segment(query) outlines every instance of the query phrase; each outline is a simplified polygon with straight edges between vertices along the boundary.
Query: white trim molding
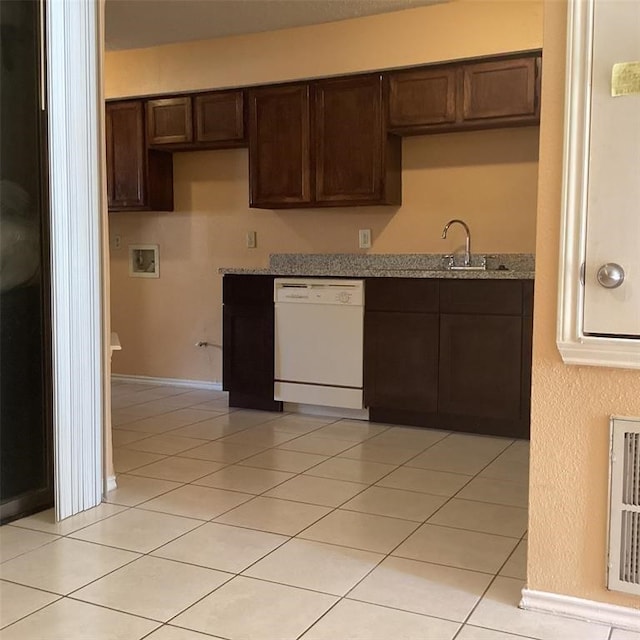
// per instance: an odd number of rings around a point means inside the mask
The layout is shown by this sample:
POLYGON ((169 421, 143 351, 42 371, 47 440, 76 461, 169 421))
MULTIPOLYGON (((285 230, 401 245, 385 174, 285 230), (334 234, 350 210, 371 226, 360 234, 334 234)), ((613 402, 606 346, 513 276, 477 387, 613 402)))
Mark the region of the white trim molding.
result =
POLYGON ((548 592, 532 590, 524 588, 522 592, 522 599, 520 603, 520 608, 528 610, 562 616, 591 622, 605 624, 618 628, 636 632, 640 632, 640 610, 616 605, 548 592))
POLYGON ((206 389, 222 391, 222 383, 215 381, 205 381, 184 379, 166 378, 132 375, 116 374, 112 374, 110 379, 114 382, 125 382, 151 384, 162 386, 170 386, 183 387, 197 389, 206 389))
POLYGON ((587 193, 589 170, 590 121, 591 115, 591 84, 594 8, 595 0, 570 0, 568 7, 567 55, 567 86, 566 90, 561 239, 559 269, 557 330, 557 346, 565 363, 572 364, 629 368, 640 368, 640 340, 608 337, 586 336, 583 331, 584 287, 583 263, 585 263, 587 230, 587 193))
POLYGON ((49 145, 53 353, 53 405, 55 464, 54 478, 56 519, 62 519, 101 503, 103 488, 102 431, 103 330, 102 323, 102 167, 100 82, 99 19, 100 5, 92 0, 58 0, 46 3, 47 45, 47 90, 49 145))

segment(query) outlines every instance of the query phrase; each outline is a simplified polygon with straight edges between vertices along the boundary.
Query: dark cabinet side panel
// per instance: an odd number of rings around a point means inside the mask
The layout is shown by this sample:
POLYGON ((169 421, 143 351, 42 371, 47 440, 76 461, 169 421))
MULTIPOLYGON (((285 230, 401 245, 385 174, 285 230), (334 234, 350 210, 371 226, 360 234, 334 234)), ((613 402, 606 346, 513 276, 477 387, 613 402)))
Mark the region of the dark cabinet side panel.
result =
POLYGON ((309 84, 253 89, 249 93, 249 150, 250 206, 267 208, 299 205, 310 202, 312 194, 310 144, 311 146, 309 84))
POLYGON ((441 314, 440 319, 440 355, 438 413, 443 414, 517 420, 521 418, 522 332, 522 318, 518 316, 494 316, 441 314))

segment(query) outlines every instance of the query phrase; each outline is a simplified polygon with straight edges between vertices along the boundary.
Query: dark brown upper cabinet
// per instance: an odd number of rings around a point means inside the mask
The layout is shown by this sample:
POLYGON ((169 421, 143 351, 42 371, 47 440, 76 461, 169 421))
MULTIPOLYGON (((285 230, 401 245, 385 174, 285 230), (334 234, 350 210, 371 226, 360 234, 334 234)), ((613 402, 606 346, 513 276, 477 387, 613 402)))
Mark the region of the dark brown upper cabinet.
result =
POLYGON ((244 93, 240 89, 230 91, 218 91, 194 96, 195 141, 213 146, 243 146, 245 142, 244 109, 244 93))
POLYGON ((250 206, 260 208, 298 207, 308 205, 312 200, 311 169, 311 139, 310 84, 301 84, 258 88, 249 91, 249 158, 250 206))
POLYGON ((244 126, 244 94, 242 90, 218 91, 187 96, 154 99, 146 101, 147 121, 147 141, 149 146, 175 151, 188 150, 232 148, 245 145, 244 126))
POLYGON ((146 102, 147 116, 147 138, 149 146, 182 143, 188 143, 193 140, 192 109, 190 97, 178 97, 152 100, 146 102))
POLYGON ((540 115, 539 106, 541 56, 538 51, 525 54, 477 61, 464 61, 388 73, 389 93, 389 127, 392 132, 401 135, 408 135, 529 125, 539 124, 540 115))
POLYGON ((145 139, 145 113, 142 100, 108 102, 105 109, 107 170, 108 211, 141 211, 145 210, 168 211, 173 210, 173 168, 171 155, 160 151, 147 150, 145 139))
POLYGON ((348 206, 372 204, 400 204, 401 196, 399 140, 387 135, 384 115, 382 75, 374 74, 255 89, 250 92, 249 111, 249 129, 251 206, 261 208, 348 206))

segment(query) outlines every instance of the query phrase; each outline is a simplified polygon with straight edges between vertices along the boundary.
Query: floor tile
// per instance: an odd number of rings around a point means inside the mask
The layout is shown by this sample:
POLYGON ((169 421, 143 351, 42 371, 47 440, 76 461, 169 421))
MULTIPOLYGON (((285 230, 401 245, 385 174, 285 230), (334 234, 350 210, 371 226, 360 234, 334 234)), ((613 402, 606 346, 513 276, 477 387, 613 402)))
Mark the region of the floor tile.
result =
POLYGON ((206 420, 211 419, 211 412, 193 409, 179 409, 158 415, 142 419, 127 424, 127 430, 134 431, 140 431, 157 434, 165 432, 206 420))
POLYGON ((396 465, 353 459, 334 457, 308 470, 305 474, 315 476, 368 484, 370 484, 379 480, 397 468, 396 465))
POLYGON ((395 638, 406 640, 451 640, 459 627, 458 623, 366 603, 346 599, 339 602, 306 633, 302 636, 301 640, 383 640, 389 640, 395 638))
POLYGON ((93 508, 87 510, 58 522, 55 521, 55 513, 54 509, 50 509, 43 511, 22 519, 13 523, 16 526, 41 531, 52 534, 66 535, 123 511, 125 507, 102 502, 101 504, 93 508))
POLYGON ((145 637, 145 640, 210 640, 216 636, 201 634, 201 633, 168 625, 164 625, 156 631, 145 637))
POLYGON ((132 450, 124 448, 118 448, 113 450, 113 462, 116 473, 125 473, 162 459, 166 456, 157 454, 132 450))
POLYGON ((313 432, 316 437, 328 437, 336 439, 349 441, 355 443, 362 442, 387 430, 388 427, 379 426, 365 421, 351 420, 340 420, 334 423, 316 430, 313 432))
POLYGON ((417 523, 381 516, 349 511, 335 510, 299 534, 300 538, 355 548, 380 553, 389 553, 418 527, 417 523))
POLYGON ((134 506, 178 487, 181 486, 181 483, 122 474, 117 477, 117 488, 107 493, 106 500, 109 503, 128 506, 134 506))
POLYGON ((269 469, 261 469, 234 465, 225 468, 212 474, 199 479, 196 484, 207 486, 256 494, 259 494, 280 484, 293 477, 294 474, 282 471, 278 471, 269 469))
POLYGON ((286 543, 245 571, 244 575, 336 595, 344 595, 379 563, 383 556, 379 554, 323 543, 299 539, 295 539, 286 543))
POLYGON ((71 534, 75 538, 137 552, 146 553, 201 525, 201 521, 165 514, 135 509, 131 509, 71 534))
POLYGON ((278 445, 278 449, 297 451, 316 454, 332 456, 352 447, 353 443, 343 440, 327 437, 320 437, 310 434, 311 435, 302 436, 278 445))
POLYGON ((361 444, 356 445, 340 453, 338 457, 374 462, 385 463, 397 465, 402 464, 415 456, 417 452, 414 448, 400 447, 383 444, 375 444, 371 439, 361 444))
POLYGON ((283 432, 270 432, 264 433, 256 432, 250 428, 224 437, 219 441, 234 444, 239 444, 255 446, 262 446, 266 448, 271 448, 295 438, 295 434, 283 432))
POLYGON ((258 497, 217 518, 216 522, 262 530, 289 536, 295 535, 328 513, 330 509, 315 505, 264 497, 258 497))
POLYGON ((393 557, 386 559, 354 589, 349 594, 349 598, 422 614, 435 616, 455 621, 462 622, 469 615, 493 577, 485 574, 393 557))
POLYGON ((114 570, 136 559, 138 554, 127 551, 67 538, 62 538, 50 544, 2 564, 2 578, 13 582, 65 595, 114 570))
POLYGON ((239 432, 247 427, 233 427, 223 423, 218 419, 222 416, 217 416, 212 418, 171 431, 171 435, 196 439, 202 439, 208 441, 214 440, 239 432))
POLYGON ((252 456, 264 450, 264 447, 255 447, 247 445, 237 445, 214 441, 183 452, 178 455, 181 457, 194 458, 199 459, 216 461, 231 464, 252 456))
POLYGON ((88 640, 88 629, 92 640, 139 640, 157 627, 159 623, 70 599, 63 598, 2 631, 2 640, 88 640))
POLYGON ((506 481, 485 477, 476 477, 457 494, 456 498, 499 504, 524 508, 528 508, 528 485, 506 481))
POLYGON ((378 486, 414 491, 448 497, 453 496, 467 483, 471 480, 471 476, 428 470, 410 468, 403 466, 392 472, 377 483, 378 486))
MULTIPOLYGON (((456 636, 456 640, 535 640, 519 635, 514 635, 493 630, 477 627, 470 625, 465 625, 462 629, 458 636, 456 636)), ((563 640, 569 640, 567 637, 563 640)))
POLYGON ((49 604, 58 599, 59 596, 43 591, 20 585, 0 580, 0 628, 7 626, 49 604))
POLYGON ((498 571, 515 548, 517 543, 515 539, 502 536, 437 526, 426 524, 421 527, 393 552, 395 556, 494 574, 498 571))
POLYGON ((244 460, 239 464, 254 467, 272 469, 289 472, 298 473, 305 471, 327 460, 328 456, 285 450, 276 448, 267 450, 244 460))
POLYGON ((524 585, 521 580, 503 577, 497 577, 469 619, 470 624, 520 635, 528 636, 542 640, 574 639, 578 640, 607 640, 610 628, 605 625, 595 624, 573 619, 519 609, 518 605, 521 597, 521 591, 524 585))
POLYGON ((143 440, 153 435, 151 434, 142 432, 130 431, 123 429, 112 429, 112 443, 115 448, 120 447, 133 442, 143 440))
POLYGON ((53 542, 58 539, 58 536, 36 531, 30 531, 10 525, 0 526, 0 561, 3 562, 21 555, 42 546, 53 542))
POLYGON ((488 533, 521 538, 527 528, 527 510, 522 508, 491 504, 453 498, 429 519, 428 523, 488 533))
POLYGON ((123 448, 137 451, 141 451, 166 455, 174 455, 207 443, 206 440, 170 435, 158 435, 129 443, 123 448))
POLYGON ((172 621, 174 624, 234 640, 294 640, 334 604, 337 599, 333 596, 237 576, 172 621))
POLYGON ((373 486, 367 489, 349 501, 342 505, 341 509, 349 510, 398 518, 420 522, 424 521, 436 511, 446 501, 446 497, 425 494, 414 491, 407 491, 377 486, 373 486))
POLYGON ((286 536, 215 523, 208 523, 156 550, 152 555, 210 568, 235 573, 240 572, 288 540, 286 536))
POLYGON ((613 629, 611 635, 610 640, 640 640, 640 632, 637 633, 630 631, 618 629, 613 629))
POLYGON ((452 434, 434 445, 421 454, 410 461, 408 466, 434 470, 474 475, 478 473, 512 443, 509 439, 484 436, 477 436, 466 434, 452 434))
POLYGON ((231 574, 154 557, 146 556, 74 593, 74 598, 120 611, 165 622, 196 602, 231 578, 231 574))
POLYGON ((138 505, 138 509, 145 509, 197 519, 209 520, 251 499, 253 495, 193 485, 186 485, 142 504, 138 505))
POLYGON ((405 447, 409 447, 413 449, 416 454, 431 446, 449 436, 449 432, 437 430, 429 429, 405 427, 392 427, 368 441, 373 445, 378 446, 405 447))
POLYGON ((300 475, 267 492, 267 496, 274 497, 320 505, 336 507, 353 497, 365 489, 367 485, 305 475, 300 475))
POLYGON ((523 540, 518 545, 515 550, 509 558, 504 566, 500 571, 499 574, 503 576, 520 579, 524 581, 527 577, 527 541, 523 540))
POLYGON ((300 435, 309 433, 323 426, 336 422, 337 418, 326 416, 319 416, 305 415, 297 413, 291 413, 275 420, 269 423, 275 430, 279 431, 288 432, 300 435))
POLYGON ((484 469, 479 475, 481 477, 493 478, 512 482, 516 482, 527 485, 529 481, 529 468, 527 464, 519 461, 513 461, 507 458, 498 458, 484 469))
POLYGON ((180 482, 191 482, 218 470, 225 465, 217 462, 176 457, 171 456, 156 462, 134 470, 129 474, 152 478, 180 482))

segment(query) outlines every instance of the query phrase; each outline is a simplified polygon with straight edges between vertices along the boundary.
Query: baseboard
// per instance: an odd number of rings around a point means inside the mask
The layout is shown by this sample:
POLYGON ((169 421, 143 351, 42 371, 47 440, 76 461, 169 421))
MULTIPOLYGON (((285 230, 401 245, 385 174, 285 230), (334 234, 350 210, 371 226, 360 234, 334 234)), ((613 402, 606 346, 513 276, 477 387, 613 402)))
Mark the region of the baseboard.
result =
POLYGON ((106 482, 106 489, 107 493, 117 488, 116 475, 112 475, 107 477, 106 482))
POLYGON ((606 624, 618 628, 636 632, 640 632, 640 610, 634 608, 615 605, 564 595, 528 589, 524 588, 522 592, 521 608, 534 611, 573 618, 590 622, 606 624))
POLYGON ((113 381, 150 384, 169 386, 175 386, 198 389, 222 390, 222 383, 215 381, 208 381, 154 377, 133 375, 116 374, 112 374, 111 379, 113 381))

